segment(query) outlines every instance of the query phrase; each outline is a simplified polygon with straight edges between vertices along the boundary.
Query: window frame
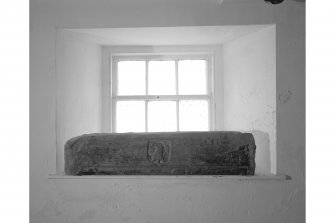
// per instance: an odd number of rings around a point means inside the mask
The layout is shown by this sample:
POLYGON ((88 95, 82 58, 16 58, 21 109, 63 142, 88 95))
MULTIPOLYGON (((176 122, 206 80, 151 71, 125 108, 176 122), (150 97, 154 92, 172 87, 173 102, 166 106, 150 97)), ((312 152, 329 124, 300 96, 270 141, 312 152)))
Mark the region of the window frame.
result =
MULTIPOLYGON (((103 132, 107 132, 116 133, 116 102, 123 100, 144 100, 146 105, 145 112, 146 112, 145 123, 146 127, 145 132, 147 132, 147 111, 148 113, 147 107, 148 101, 176 101, 177 119, 177 132, 179 132, 179 100, 208 100, 208 131, 215 131, 215 108, 214 79, 215 66, 214 62, 215 58, 215 54, 218 48, 214 46, 160 46, 156 47, 152 46, 105 46, 103 49, 103 56, 102 60, 103 64, 102 77, 103 86, 102 103, 102 128, 103 132), (122 96, 117 95, 117 84, 116 62, 123 60, 140 60, 144 61, 155 60, 175 60, 178 66, 177 60, 191 60, 202 59, 207 60, 206 84, 207 94, 203 95, 178 95, 177 91, 176 95, 144 95, 122 96)), ((148 74, 148 62, 146 62, 146 94, 147 94, 148 74)), ((176 87, 177 89, 178 80, 176 75, 176 87)), ((178 71, 176 65, 176 74, 178 71)))

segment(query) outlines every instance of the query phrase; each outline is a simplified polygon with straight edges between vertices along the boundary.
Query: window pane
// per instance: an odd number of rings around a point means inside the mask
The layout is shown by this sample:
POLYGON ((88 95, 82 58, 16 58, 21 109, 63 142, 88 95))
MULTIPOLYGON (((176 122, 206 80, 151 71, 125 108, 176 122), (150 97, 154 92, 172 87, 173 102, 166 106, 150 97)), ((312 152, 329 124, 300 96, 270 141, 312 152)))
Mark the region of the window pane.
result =
POLYGON ((116 104, 116 132, 144 132, 145 130, 145 102, 143 101, 118 101, 116 104))
POLYGON ((179 130, 182 131, 208 131, 208 101, 204 100, 181 100, 179 103, 179 130))
POLYGON ((177 129, 176 102, 174 101, 151 101, 149 102, 148 103, 148 131, 151 132, 161 132, 176 131, 177 129))
POLYGON ((189 95, 206 94, 207 86, 206 88, 207 83, 206 78, 206 61, 204 60, 182 60, 178 62, 178 78, 179 94, 182 95, 189 95))
POLYGON ((117 89, 118 89, 117 95, 145 95, 145 61, 121 61, 119 62, 118 63, 118 75, 117 77, 118 85, 117 89))
POLYGON ((149 61, 148 66, 148 94, 151 95, 171 95, 176 94, 175 75, 175 61, 149 61))

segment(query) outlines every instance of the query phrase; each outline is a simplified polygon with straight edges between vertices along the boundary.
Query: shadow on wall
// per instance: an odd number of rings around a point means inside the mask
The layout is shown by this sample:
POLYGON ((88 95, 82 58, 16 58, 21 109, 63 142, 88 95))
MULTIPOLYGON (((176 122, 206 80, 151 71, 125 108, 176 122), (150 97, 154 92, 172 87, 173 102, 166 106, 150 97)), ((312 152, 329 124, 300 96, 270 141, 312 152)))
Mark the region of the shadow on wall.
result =
POLYGON ((270 141, 269 134, 261 131, 255 130, 251 131, 248 132, 252 134, 253 134, 255 140, 256 146, 256 158, 255 156, 256 165, 255 174, 259 175, 270 174, 271 172, 270 148, 270 141))

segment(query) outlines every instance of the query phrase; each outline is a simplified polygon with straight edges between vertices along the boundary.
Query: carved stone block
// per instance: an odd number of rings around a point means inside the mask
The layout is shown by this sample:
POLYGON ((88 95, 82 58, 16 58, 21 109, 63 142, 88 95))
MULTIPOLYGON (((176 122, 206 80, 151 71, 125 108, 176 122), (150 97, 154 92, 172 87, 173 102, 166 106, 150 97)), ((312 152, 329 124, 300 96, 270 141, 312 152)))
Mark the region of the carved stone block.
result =
POLYGON ((69 140, 65 146, 65 173, 68 175, 254 175, 255 167, 255 152, 256 148, 254 139, 251 133, 229 132, 218 131, 214 132, 189 132, 167 133, 129 133, 107 134, 89 134, 76 137, 69 140))

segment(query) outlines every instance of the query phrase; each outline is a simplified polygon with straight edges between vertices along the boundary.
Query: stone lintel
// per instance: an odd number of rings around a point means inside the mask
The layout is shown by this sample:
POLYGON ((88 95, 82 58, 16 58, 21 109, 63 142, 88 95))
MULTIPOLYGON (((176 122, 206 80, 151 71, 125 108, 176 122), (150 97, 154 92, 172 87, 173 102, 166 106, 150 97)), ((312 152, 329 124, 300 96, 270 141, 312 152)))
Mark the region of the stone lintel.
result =
POLYGON ((255 167, 255 152, 256 148, 254 138, 251 133, 216 131, 214 132, 191 132, 157 133, 134 133, 88 134, 69 139, 65 146, 65 173, 68 175, 254 175, 255 167))

